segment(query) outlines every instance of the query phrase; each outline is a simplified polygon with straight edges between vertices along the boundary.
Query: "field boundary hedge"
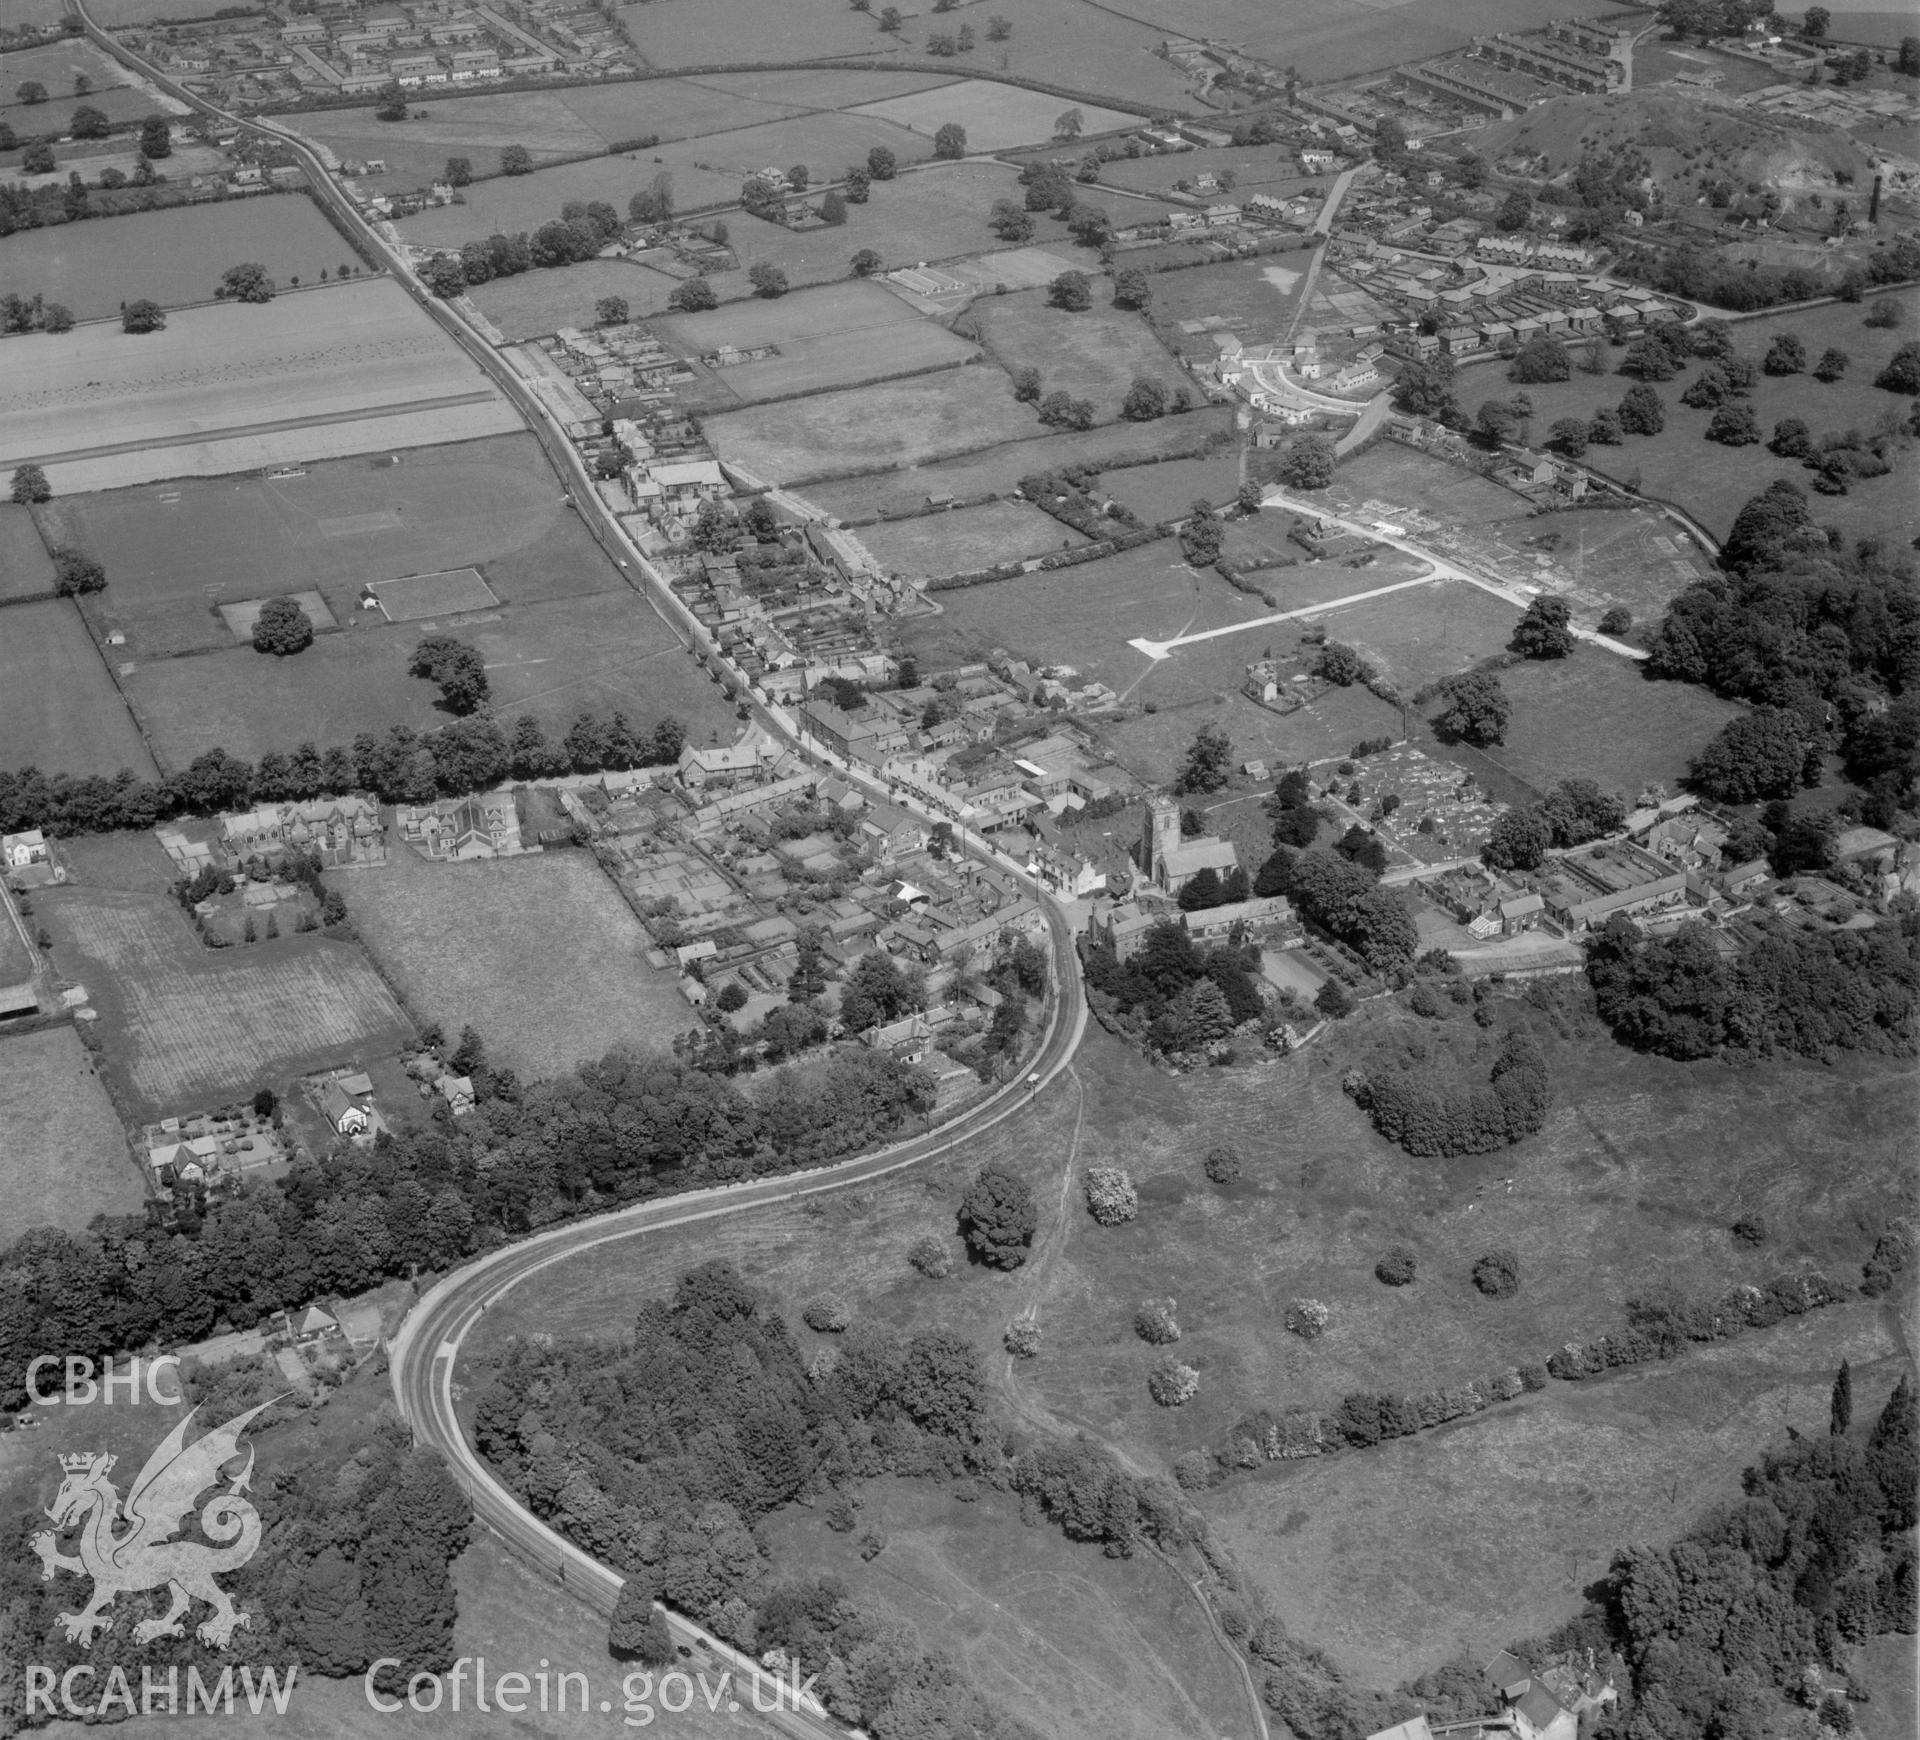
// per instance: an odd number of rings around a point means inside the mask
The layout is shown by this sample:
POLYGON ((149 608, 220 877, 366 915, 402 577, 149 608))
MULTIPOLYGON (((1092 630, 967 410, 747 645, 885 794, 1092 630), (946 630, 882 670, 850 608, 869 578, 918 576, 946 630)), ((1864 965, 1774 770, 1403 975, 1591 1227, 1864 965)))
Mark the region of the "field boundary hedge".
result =
POLYGON ((1615 1368, 1673 1360, 1692 1342, 1721 1342, 1848 1299, 1849 1293, 1818 1271, 1780 1276, 1765 1286, 1739 1284, 1709 1303, 1660 1300, 1628 1303, 1629 1328, 1588 1342, 1567 1341, 1544 1361, 1511 1367, 1460 1385, 1412 1396, 1352 1392, 1329 1414, 1299 1408, 1254 1410, 1229 1429, 1226 1443, 1210 1454, 1198 1450, 1183 1457, 1182 1485, 1213 1484, 1233 1471, 1255 1468, 1265 1461, 1295 1460, 1371 1447, 1389 1439, 1413 1435, 1547 1386, 1550 1378, 1573 1383, 1615 1368))

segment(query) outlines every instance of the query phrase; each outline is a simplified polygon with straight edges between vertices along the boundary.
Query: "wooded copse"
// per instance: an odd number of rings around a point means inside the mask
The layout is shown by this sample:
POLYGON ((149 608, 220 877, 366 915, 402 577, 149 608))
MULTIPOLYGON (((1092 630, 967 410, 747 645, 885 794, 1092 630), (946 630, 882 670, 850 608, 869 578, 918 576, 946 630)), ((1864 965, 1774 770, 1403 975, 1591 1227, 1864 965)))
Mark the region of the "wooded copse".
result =
POLYGON ((822 1506, 828 1528, 858 1527, 847 1489, 879 1476, 971 1481, 1016 1494, 1069 1534, 1123 1555, 1143 1540, 1177 1546, 1191 1526, 1171 1484, 1128 1476, 1102 1451, 1085 1443, 1036 1447, 1010 1459, 993 1424, 982 1355, 962 1338, 939 1330, 903 1335, 859 1323, 808 1362, 784 1319, 767 1309, 729 1263, 711 1262, 682 1276, 671 1298, 649 1301, 619 1344, 515 1340, 496 1361, 474 1415, 476 1445, 534 1512, 644 1589, 747 1652, 784 1649, 820 1679, 817 1690, 831 1713, 877 1734, 920 1734, 908 1715, 932 1683, 965 1700, 969 1733, 1009 1740, 1031 1732, 966 1691, 907 1624, 863 1612, 832 1579, 779 1580, 753 1531, 773 1510, 800 1500, 822 1506))

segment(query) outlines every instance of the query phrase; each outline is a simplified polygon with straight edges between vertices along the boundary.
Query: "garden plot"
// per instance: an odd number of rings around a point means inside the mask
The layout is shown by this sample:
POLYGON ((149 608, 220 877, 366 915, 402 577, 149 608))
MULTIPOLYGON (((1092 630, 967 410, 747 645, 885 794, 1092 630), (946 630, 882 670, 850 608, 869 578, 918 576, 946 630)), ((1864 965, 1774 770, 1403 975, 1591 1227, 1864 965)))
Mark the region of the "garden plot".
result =
POLYGON ((202 944, 178 906, 161 890, 172 871, 155 845, 155 879, 151 891, 85 884, 42 891, 35 902, 54 938, 54 959, 64 977, 88 987, 105 1058, 139 1112, 160 1116, 230 1100, 317 1069, 394 1049, 412 1037, 411 1026, 355 943, 319 934, 288 936, 246 947, 213 951, 202 944))
MULTIPOLYGON (((1054 138, 1057 120, 1065 113, 1057 97, 1011 85, 971 80, 933 90, 868 103, 853 112, 883 118, 930 138, 943 126, 953 122, 964 128, 969 152, 994 153, 1054 138)), ((1140 114, 1084 105, 1068 105, 1081 115, 1080 133, 1095 135, 1139 125, 1140 114)))
POLYGON ((164 330, 137 338, 101 323, 9 346, 10 367, 0 382, 0 469, 31 460, 44 464, 57 494, 171 476, 204 475, 329 454, 343 437, 359 451, 519 428, 517 412, 397 284, 382 278, 283 296, 264 306, 223 304, 174 312, 164 330))

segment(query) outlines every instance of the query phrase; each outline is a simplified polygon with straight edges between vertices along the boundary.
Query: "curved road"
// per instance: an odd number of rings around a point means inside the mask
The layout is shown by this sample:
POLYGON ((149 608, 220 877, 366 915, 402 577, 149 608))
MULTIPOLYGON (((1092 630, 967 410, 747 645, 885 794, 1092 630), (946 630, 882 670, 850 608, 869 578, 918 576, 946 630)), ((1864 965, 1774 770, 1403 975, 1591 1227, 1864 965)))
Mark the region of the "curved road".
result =
MULTIPOLYGON (((388 1348, 396 1401, 419 1441, 439 1450, 467 1487, 475 1515, 516 1554, 604 1614, 611 1612, 623 1580, 529 1513, 472 1449, 457 1414, 452 1383, 462 1341, 488 1308, 533 1274, 603 1245, 702 1223, 875 1179, 942 1154, 1020 1112, 1071 1064, 1089 1015, 1073 959, 1071 932, 1061 912, 1047 907, 1056 958, 1055 996, 1041 1047, 1024 1076, 945 1125, 877 1152, 816 1170, 686 1193, 561 1226, 492 1253, 441 1280, 413 1307, 388 1348)), ((739 1678, 760 1681, 759 1705, 774 1704, 776 1682, 748 1658, 712 1640, 691 1622, 669 1611, 668 1618, 678 1644, 705 1647, 739 1678)), ((790 1702, 769 1720, 786 1732, 818 1740, 844 1733, 820 1714, 790 1702)))

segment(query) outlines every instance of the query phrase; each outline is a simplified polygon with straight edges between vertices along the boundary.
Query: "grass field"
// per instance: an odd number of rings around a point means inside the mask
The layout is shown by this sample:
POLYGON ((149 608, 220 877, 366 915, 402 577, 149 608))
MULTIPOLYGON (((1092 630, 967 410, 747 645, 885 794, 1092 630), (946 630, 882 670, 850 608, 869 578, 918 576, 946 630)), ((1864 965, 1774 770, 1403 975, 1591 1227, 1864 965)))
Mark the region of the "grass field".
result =
POLYGON ((112 775, 127 767, 145 777, 154 777, 155 766, 76 608, 66 600, 51 600, 11 606, 0 612, 0 768, 36 766, 49 773, 112 775))
POLYGON ((676 207, 682 211, 737 202, 745 175, 766 165, 808 164, 816 181, 836 178, 848 163, 863 163, 871 146, 886 145, 904 165, 930 156, 932 144, 879 117, 823 112, 782 116, 737 129, 664 144, 652 151, 616 157, 598 156, 541 169, 530 175, 479 181, 465 190, 464 204, 431 208, 399 223, 404 239, 423 245, 456 244, 498 231, 531 230, 558 214, 566 200, 609 199, 624 216, 628 200, 664 171, 672 176, 676 207))
POLYGON ((1516 1635, 1538 1634, 1582 1605, 1581 1594, 1622 1546, 1676 1533, 1710 1510, 1737 1501, 1740 1471, 1795 1431, 1823 1433, 1833 1373, 1844 1357, 1876 1410, 1903 1360, 1883 1318, 1870 1306, 1855 1303, 1727 1345, 1693 1351, 1682 1364, 1619 1374, 1597 1386, 1562 1386, 1358 1458, 1273 1467, 1205 1502, 1218 1539, 1244 1564, 1253 1565, 1287 1627, 1320 1643, 1365 1681, 1386 1685, 1466 1647, 1482 1659, 1516 1635), (1382 1540, 1377 1520, 1388 1513, 1409 1522, 1398 1540, 1382 1540))
POLYGON ((136 338, 105 322, 9 345, 0 400, 0 468, 31 459, 48 464, 56 493, 67 494, 84 465, 131 472, 123 478, 87 472, 79 488, 269 464, 313 435, 322 456, 341 430, 365 429, 363 449, 393 444, 396 423, 434 422, 446 404, 454 426, 442 439, 519 427, 510 406, 398 285, 382 277, 283 297, 261 307, 224 304, 175 312, 163 331, 136 338), (468 407, 479 409, 492 428, 464 428, 468 407), (243 447, 248 458, 221 463, 219 449, 243 447))
POLYGON ((769 345, 778 346, 779 355, 715 371, 717 381, 740 404, 819 391, 966 362, 979 354, 975 346, 922 316, 889 291, 872 281, 854 280, 778 298, 735 303, 707 314, 675 316, 655 322, 655 330, 684 356, 697 357, 727 345, 743 350, 769 345))
POLYGON ((1202 172, 1231 172, 1234 178, 1233 197, 1242 199, 1256 191, 1290 198, 1306 190, 1324 190, 1330 178, 1302 174, 1293 148, 1270 146, 1210 148, 1116 160, 1100 166, 1100 185, 1158 194, 1171 192, 1177 180, 1191 179, 1202 172))
POLYGON ((939 576, 1021 559, 1088 542, 1085 537, 1024 502, 998 501, 974 507, 860 529, 860 540, 886 568, 912 576, 939 576))
POLYGON ((379 614, 359 609, 360 591, 367 582, 476 565, 503 603, 518 604, 626 587, 561 494, 532 436, 516 435, 408 453, 398 465, 350 460, 314 465, 302 476, 275 480, 254 476, 201 480, 58 500, 47 508, 54 536, 89 551, 107 568, 112 584, 86 604, 99 630, 126 633, 128 658, 230 645, 217 609, 220 603, 317 588, 340 623, 379 623, 379 614))
MULTIPOLYGON (((865 104, 857 112, 890 120, 930 139, 942 126, 955 122, 964 128, 970 153, 994 153, 1053 139, 1056 120, 1064 113, 1056 97, 1021 87, 968 79, 960 84, 865 104)), ((1082 133, 1092 136, 1140 124, 1138 114, 1082 105, 1082 133)))
POLYGON ((11 237, 0 265, 0 289, 67 304, 81 322, 113 317, 122 303, 144 295, 170 308, 211 300, 223 267, 243 260, 261 263, 283 287, 295 278, 312 285, 347 262, 364 269, 307 196, 292 193, 129 215, 27 231, 11 237))
POLYGON ((137 1110, 154 1116, 224 1103, 266 1084, 282 1089, 294 1076, 392 1050, 411 1036, 411 1026, 354 942, 324 935, 292 935, 250 946, 216 951, 205 948, 165 889, 176 873, 151 835, 89 837, 67 843, 72 883, 37 894, 36 912, 53 935, 55 967, 70 981, 85 985, 96 1009, 105 1062, 137 1110))
POLYGON ((969 367, 930 378, 817 396, 801 401, 713 416, 706 420, 706 433, 719 454, 774 482, 790 482, 844 475, 885 466, 915 465, 1007 441, 1036 428, 1030 408, 1013 400, 1005 375, 990 367, 969 367))
MULTIPOLYGON (((1044 1350, 1005 1394, 1058 1431, 1087 1428, 1149 1468, 1216 1437, 1252 1405, 1329 1406, 1350 1388, 1418 1390, 1544 1354, 1567 1338, 1618 1326, 1625 1299, 1663 1280, 1695 1292, 1811 1264, 1847 1279, 1900 1199, 1906 1072, 1871 1062, 1753 1074, 1642 1058, 1595 1038, 1555 1050, 1555 1109, 1541 1134, 1500 1155, 1449 1162, 1414 1160, 1376 1137, 1339 1088, 1347 1057, 1338 1044, 1281 1064, 1167 1079, 1095 1029, 1066 1080, 961 1154, 817 1203, 734 1218, 701 1238, 700 1256, 730 1259, 789 1314, 824 1290, 896 1331, 937 1324, 989 1345, 1020 1310, 1038 1309, 1044 1350), (1033 1261, 1011 1277, 968 1266, 940 1284, 919 1280, 903 1255, 921 1233, 947 1233, 966 1178, 998 1159, 1035 1184, 1041 1219, 1033 1261), (1155 1355, 1128 1328, 1140 1300, 1173 1295, 1186 1334, 1179 1350, 1202 1370, 1200 1397, 1178 1413, 1153 1407, 1143 1381, 1155 1355), (1095 1228, 1064 1181, 1089 1164, 1125 1164, 1142 1190, 1139 1219, 1117 1230, 1095 1228), (1522 1295, 1504 1305, 1480 1298, 1466 1277, 1473 1255, 1497 1243, 1521 1253, 1522 1295), (1285 1302, 1301 1294, 1331 1304, 1329 1332, 1310 1345, 1280 1331, 1285 1302), (1405 1290, 1383 1288, 1370 1273, 1382 1249, 1404 1241, 1419 1253, 1421 1279, 1405 1290), (1224 1190, 1205 1183, 1198 1162, 1218 1143, 1241 1153, 1247 1176, 1224 1190), (1724 1230, 1741 1213, 1763 1213, 1776 1241, 1758 1253, 1739 1250, 1724 1230)), ((1669 1534, 1731 1490, 1731 1471, 1818 1404, 1844 1351, 1884 1389, 1897 1342, 1871 1307, 1847 1306, 1626 1379, 1549 1392, 1382 1452, 1280 1469, 1227 1485, 1204 1502, 1238 1558, 1295 1629, 1378 1683, 1545 1626, 1579 1605, 1566 1553, 1593 1553, 1578 1583, 1597 1575, 1614 1546, 1669 1534), (1474 1576, 1471 1597, 1448 1597, 1462 1566, 1497 1551, 1513 1560, 1509 1575, 1474 1576), (1325 1492, 1324 1508, 1277 1492, 1302 1480, 1325 1492)), ((526 1327, 585 1334, 628 1316, 688 1261, 683 1245, 639 1239, 542 1273, 486 1321, 489 1340, 526 1327)))
POLYGON ((1639 623, 1655 623, 1678 592, 1711 571, 1712 564, 1690 536, 1662 515, 1650 510, 1575 510, 1507 521, 1482 533, 1486 545, 1503 553, 1499 571, 1525 575, 1549 585, 1570 601, 1576 621, 1591 625, 1612 605, 1626 605, 1639 623), (1547 553, 1542 542, 1557 537, 1559 542, 1547 553))
POLYGON ((1430 527, 1445 532, 1528 518, 1533 506, 1522 497, 1474 473, 1392 442, 1382 442, 1367 452, 1342 463, 1326 499, 1336 510, 1354 512, 1372 504, 1392 512, 1398 522, 1416 524, 1405 516, 1420 515, 1430 527))
POLYGON ((661 1049, 695 1020, 668 973, 647 965, 648 938, 619 892, 587 853, 569 851, 457 864, 431 863, 399 848, 384 871, 354 878, 350 892, 356 929, 420 1014, 454 1034, 469 1021, 480 1030, 492 1058, 530 1077, 550 1077, 619 1045, 661 1049))
MULTIPOLYGON (((1808 488, 1809 474, 1795 461, 1776 459, 1762 446, 1730 447, 1703 439, 1713 412, 1681 405, 1679 396, 1700 371, 1697 363, 1656 389, 1666 407, 1666 426, 1658 437, 1628 436, 1622 446, 1589 448, 1586 463, 1624 481, 1637 477, 1646 492, 1679 502, 1716 536, 1724 536, 1741 506, 1778 476, 1808 492, 1815 517, 1853 536, 1881 533, 1909 539, 1920 531, 1920 510, 1911 484, 1912 454, 1888 476, 1853 483, 1847 497, 1814 496, 1808 488)), ((1801 417, 1816 437, 1855 426, 1871 433, 1889 413, 1904 419, 1912 400, 1874 387, 1871 382, 1891 353, 1920 330, 1920 290, 1891 293, 1904 312, 1903 325, 1890 330, 1865 327, 1866 305, 1837 302, 1815 309, 1738 322, 1734 327, 1737 353, 1757 364, 1776 335, 1787 331, 1801 336, 1812 364, 1830 346, 1846 351, 1852 362, 1842 381, 1824 385, 1807 374, 1779 377, 1758 376, 1750 400, 1764 440, 1783 417, 1801 417)), ((1543 431, 1561 416, 1589 417, 1599 405, 1615 405, 1633 380, 1616 375, 1590 376, 1576 371, 1569 382, 1533 388, 1535 430, 1543 431)), ((1473 377, 1468 403, 1506 391, 1491 366, 1473 377)), ((1624 353, 1608 351, 1610 368, 1624 353)))
POLYGON ((3 1193, 10 1225, 54 1225, 69 1231, 80 1231, 97 1214, 137 1214, 145 1195, 121 1126, 87 1053, 71 1027, 58 1027, 0 1040, 0 1123, 9 1133, 3 1193))
POLYGON ((1430 751, 1477 767, 1477 755, 1540 792, 1566 777, 1589 776, 1631 798, 1646 784, 1657 781, 1674 791, 1690 760, 1721 726, 1744 710, 1692 684, 1646 682, 1635 662, 1582 645, 1567 660, 1526 662, 1498 673, 1513 708, 1505 744, 1484 752, 1445 746, 1430 751))
POLYGON ((43 594, 53 590, 55 574, 52 562, 28 508, 8 502, 0 504, 0 601, 43 594))
MULTIPOLYGON (((270 750, 289 751, 309 739, 324 747, 399 724, 423 731, 446 722, 431 685, 406 674, 412 648, 438 625, 428 620, 371 627, 363 613, 360 628, 321 636, 304 652, 286 660, 261 656, 249 646, 139 662, 125 680, 129 699, 166 767, 181 766, 216 745, 251 760, 270 750)), ((625 589, 514 607, 460 620, 457 634, 479 648, 486 662, 495 709, 505 718, 531 712, 551 731, 562 731, 584 710, 623 710, 638 724, 649 725, 667 713, 680 718, 696 742, 734 733, 735 721, 721 691, 686 654, 650 605, 625 589)))
POLYGON ((889 268, 950 260, 1000 246, 985 222, 993 201, 1017 193, 1015 172, 1001 163, 965 162, 925 167, 897 181, 873 184, 867 205, 849 205, 846 225, 790 230, 742 212, 728 217, 731 244, 742 265, 739 271, 712 275, 715 292, 724 300, 751 294, 745 266, 760 261, 778 265, 795 285, 846 278, 852 256, 865 247, 878 251, 889 268))
MULTIPOLYGON (((1462 670, 1504 649, 1521 615, 1514 606, 1466 582, 1444 581, 1327 612, 1316 619, 1332 638, 1354 645, 1401 693, 1410 695, 1430 681, 1462 670)), ((1379 574, 1379 584, 1392 583, 1376 566, 1352 575, 1364 583, 1379 574)), ((1332 581, 1348 578, 1344 571, 1332 581)))
POLYGON ((1109 470, 1101 475, 1100 489, 1150 523, 1186 517, 1193 501, 1203 498, 1217 506, 1232 501, 1240 482, 1240 455, 1236 448, 1227 447, 1203 457, 1109 470))
POLYGON ((530 271, 472 288, 467 292, 476 307, 511 341, 548 335, 567 325, 585 330, 594 324, 597 300, 613 295, 626 298, 635 320, 663 313, 679 280, 632 261, 595 259, 562 269, 530 271))
POLYGON ((583 119, 567 103, 568 91, 529 91, 410 102, 410 109, 425 112, 425 118, 387 124, 376 119, 376 104, 278 117, 280 123, 323 145, 345 161, 383 160, 389 165, 387 175, 369 178, 368 187, 406 191, 439 178, 450 155, 468 156, 478 176, 497 175, 501 148, 510 143, 524 144, 537 164, 550 164, 567 157, 605 151, 607 142, 599 130, 583 119))
POLYGON ((1090 399, 1102 421, 1116 418, 1130 383, 1137 375, 1155 379, 1170 390, 1185 379, 1141 315, 1111 307, 1111 286, 1096 280, 1093 309, 1073 314, 1047 306, 1045 293, 1037 290, 981 300, 971 313, 989 350, 1010 372, 1026 365, 1041 371, 1044 392, 1065 391, 1074 397, 1090 399))
POLYGON ((861 1486, 861 1526, 879 1528, 888 1543, 877 1559, 863 1563, 858 1535, 831 1533, 818 1506, 782 1510, 769 1524, 773 1554, 786 1576, 838 1576, 856 1600, 916 1627, 923 1649, 940 1649, 957 1663, 969 1686, 1049 1736, 1099 1734, 1105 1740, 1156 1740, 1169 1735, 1240 1735, 1248 1723, 1247 1705, 1227 1655, 1208 1633, 1199 1609, 1169 1568, 1151 1555, 1106 1560, 1093 1546, 1071 1544, 1053 1527, 1027 1528, 1011 1495, 987 1491, 965 1503, 939 1482, 883 1478, 861 1486))
POLYGON ((859 518, 921 504, 932 491, 943 491, 961 500, 1013 490, 1024 475, 1072 464, 1117 464, 1131 466, 1157 457, 1189 455, 1230 438, 1231 412, 1208 409, 1143 425, 1118 425, 1075 434, 1035 434, 962 458, 876 472, 807 488, 807 498, 846 518, 859 518))
POLYGON ((718 684, 707 676, 645 599, 626 590, 523 607, 496 620, 480 619, 463 626, 461 634, 478 646, 485 658, 496 710, 506 717, 523 712, 536 714, 553 734, 562 732, 584 709, 606 714, 618 708, 638 725, 650 726, 666 714, 680 719, 694 745, 732 740, 740 727, 718 684))

